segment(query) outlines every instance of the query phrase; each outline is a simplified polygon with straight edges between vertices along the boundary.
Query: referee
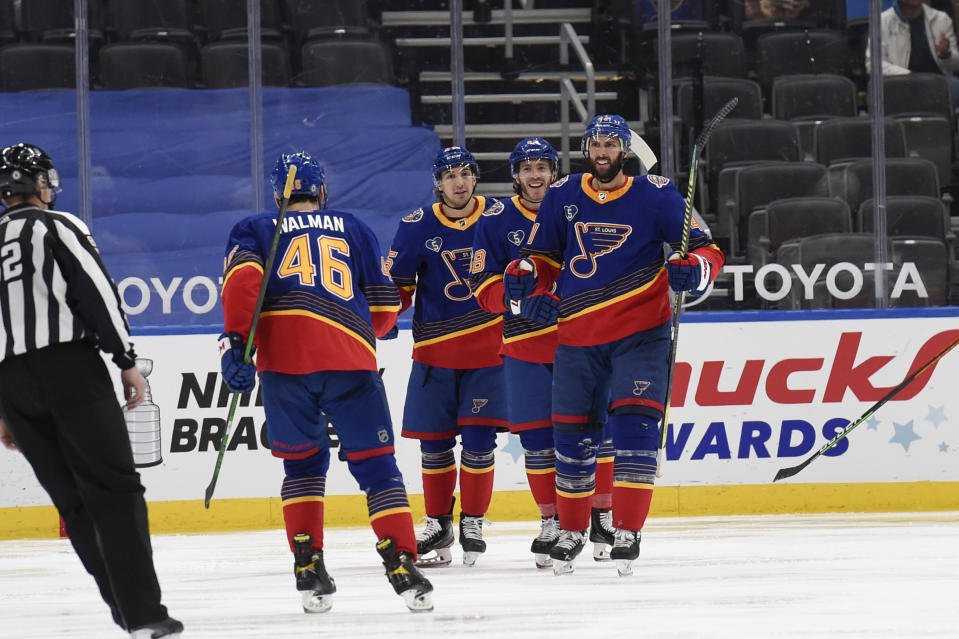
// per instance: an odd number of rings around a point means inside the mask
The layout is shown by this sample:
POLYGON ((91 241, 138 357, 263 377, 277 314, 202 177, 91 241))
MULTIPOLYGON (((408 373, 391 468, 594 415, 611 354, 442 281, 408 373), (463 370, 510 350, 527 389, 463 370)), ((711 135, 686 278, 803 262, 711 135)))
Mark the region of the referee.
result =
POLYGON ((106 367, 97 348, 109 353, 120 370, 127 406, 133 408, 143 400, 146 383, 135 365, 135 357, 119 296, 85 225, 71 214, 51 210, 61 184, 50 157, 37 146, 21 143, 0 150, 0 197, 7 209, 0 215, 0 441, 10 449, 22 451, 62 517, 73 546, 87 571, 93 576, 115 622, 136 638, 179 637, 184 625, 167 615, 154 567, 143 487, 135 468, 124 418, 106 367))

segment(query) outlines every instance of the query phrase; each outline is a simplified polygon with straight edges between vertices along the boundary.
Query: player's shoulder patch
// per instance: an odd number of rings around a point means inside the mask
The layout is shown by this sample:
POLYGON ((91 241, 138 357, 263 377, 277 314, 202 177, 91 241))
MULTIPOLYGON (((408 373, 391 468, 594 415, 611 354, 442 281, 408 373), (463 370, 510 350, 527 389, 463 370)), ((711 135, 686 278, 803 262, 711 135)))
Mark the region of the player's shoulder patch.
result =
POLYGON ((502 201, 497 200, 494 204, 485 210, 482 214, 484 216, 494 216, 498 215, 504 211, 505 207, 502 201))
POLYGON ((402 221, 408 223, 414 223, 419 221, 424 217, 424 212, 422 208, 420 208, 402 218, 402 221))
POLYGON ((557 188, 562 186, 567 183, 568 179, 569 179, 569 175, 567 175, 552 183, 549 188, 557 188))
POLYGON ((649 182, 655 186, 660 189, 664 187, 670 183, 670 179, 663 176, 651 174, 647 174, 646 178, 649 182))

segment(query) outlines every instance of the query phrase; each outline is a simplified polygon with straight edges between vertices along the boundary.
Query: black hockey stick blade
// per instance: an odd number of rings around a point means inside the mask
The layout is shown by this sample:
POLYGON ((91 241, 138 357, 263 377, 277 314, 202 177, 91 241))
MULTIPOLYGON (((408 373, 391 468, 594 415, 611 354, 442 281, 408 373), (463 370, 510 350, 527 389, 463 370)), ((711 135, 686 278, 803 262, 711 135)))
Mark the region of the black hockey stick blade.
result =
POLYGON ((874 414, 878 409, 904 389, 918 377, 930 368, 950 351, 959 344, 959 339, 957 339, 927 362, 908 376, 888 393, 868 409, 854 422, 848 425, 834 437, 806 460, 796 466, 780 469, 774 477, 773 482, 793 476, 797 474, 809 465, 817 458, 829 450, 848 435, 851 431, 874 414))
MULTIPOLYGON (((282 201, 278 215, 270 249, 263 270, 263 275, 254 309, 250 330, 246 342, 244 354, 244 362, 249 364, 260 312, 264 303, 269 276, 275 257, 284 219, 295 182, 296 166, 290 166, 285 182, 282 201)), ((205 508, 209 509, 210 504, 229 440, 229 435, 239 397, 239 393, 234 392, 226 425, 220 444, 217 459, 212 478, 206 489, 204 502, 205 508)))
POLYGON ((727 117, 730 112, 738 105, 738 97, 733 97, 718 111, 704 127, 695 141, 695 145, 701 150, 705 145, 714 128, 723 120, 727 117))

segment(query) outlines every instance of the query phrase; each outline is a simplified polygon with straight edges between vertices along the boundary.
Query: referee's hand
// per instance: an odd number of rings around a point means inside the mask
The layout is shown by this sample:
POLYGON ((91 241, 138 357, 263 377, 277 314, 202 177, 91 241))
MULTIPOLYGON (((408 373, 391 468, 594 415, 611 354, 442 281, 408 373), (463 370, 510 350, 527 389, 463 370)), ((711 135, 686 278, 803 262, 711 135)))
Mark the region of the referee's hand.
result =
POLYGON ((126 400, 125 408, 130 409, 134 408, 141 403, 145 396, 146 385, 146 381, 136 365, 121 372, 121 379, 124 395, 126 400))
POLYGON ((13 451, 19 450, 15 440, 7 428, 3 419, 0 417, 0 442, 5 447, 13 451))

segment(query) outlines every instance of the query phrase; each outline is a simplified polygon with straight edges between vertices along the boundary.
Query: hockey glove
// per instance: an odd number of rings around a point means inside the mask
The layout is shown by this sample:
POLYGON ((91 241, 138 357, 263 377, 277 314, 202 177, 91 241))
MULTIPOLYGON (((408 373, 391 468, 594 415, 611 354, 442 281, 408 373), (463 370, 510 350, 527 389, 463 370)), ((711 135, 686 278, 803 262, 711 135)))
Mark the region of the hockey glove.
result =
POLYGON ((377 338, 380 340, 390 340, 398 338, 398 326, 394 325, 388 332, 381 337, 377 338))
MULTIPOLYGON (((245 341, 241 335, 232 332, 221 334, 219 340, 219 351, 221 358, 221 370, 224 381, 231 392, 246 393, 254 390, 256 375, 256 368, 254 364, 244 361, 245 341)), ((251 351, 251 358, 255 351, 255 346, 251 351)))
POLYGON ((712 265, 710 261, 694 253, 689 253, 684 260, 679 253, 672 253, 667 260, 666 267, 668 274, 669 284, 673 291, 680 292, 688 292, 694 296, 702 295, 712 281, 711 274, 712 265))
POLYGON ((507 266, 504 273, 504 302, 514 315, 520 314, 519 303, 533 292, 537 282, 537 277, 532 263, 525 259, 517 259, 510 262, 507 266))
POLYGON ((521 301, 520 313, 523 317, 544 325, 549 326, 556 323, 559 311, 560 299, 551 293, 544 293, 531 296, 521 301))

